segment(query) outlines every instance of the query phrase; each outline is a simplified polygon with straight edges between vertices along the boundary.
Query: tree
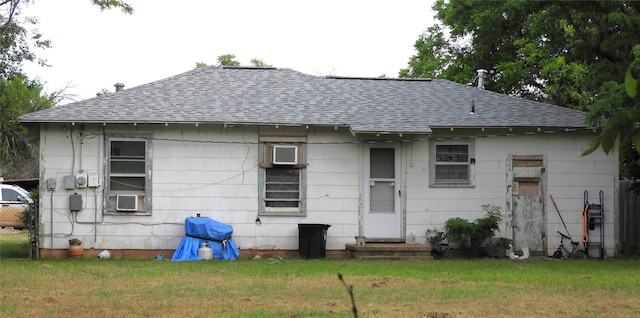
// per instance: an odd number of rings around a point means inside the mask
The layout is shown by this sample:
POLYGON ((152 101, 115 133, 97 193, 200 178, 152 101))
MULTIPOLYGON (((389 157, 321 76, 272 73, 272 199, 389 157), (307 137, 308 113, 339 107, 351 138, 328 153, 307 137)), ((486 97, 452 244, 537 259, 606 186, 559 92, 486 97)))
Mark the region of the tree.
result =
POLYGON ((122 1, 118 0, 91 0, 92 3, 100 8, 101 11, 111 9, 120 8, 122 12, 129 14, 133 14, 134 10, 133 9, 130 5, 122 1))
POLYGON ((634 60, 630 65, 625 76, 624 86, 626 94, 633 100, 635 104, 632 108, 628 108, 618 109, 613 112, 611 117, 606 123, 600 135, 592 140, 588 148, 582 155, 588 155, 600 147, 607 153, 614 151, 622 143, 629 143, 633 146, 635 146, 636 156, 640 154, 640 148, 636 146, 640 145, 640 49, 640 45, 636 45, 633 50, 634 60))
POLYGON ((489 70, 486 89, 578 109, 586 109, 597 95, 603 83, 621 80, 631 59, 631 49, 634 43, 640 43, 640 3, 620 1, 483 1, 475 0, 446 2, 439 0, 433 6, 441 23, 430 28, 414 43, 418 54, 412 57, 407 68, 400 71, 401 77, 429 77, 444 78, 463 83, 474 81, 475 70, 481 68, 489 70))
MULTIPOLYGON (((429 28, 419 37, 414 46, 417 52, 410 60, 407 68, 400 70, 399 77, 429 77, 449 79, 461 83, 469 83, 475 80, 476 69, 488 69, 485 88, 497 92, 581 110, 588 111, 587 124, 600 127, 608 119, 613 118, 618 110, 631 110, 634 106, 633 100, 626 96, 622 81, 629 65, 634 60, 630 49, 640 41, 640 2, 632 1, 527 1, 517 0, 495 1, 468 0, 464 1, 451 1, 437 0, 433 8, 440 23, 429 28)), ((623 161, 635 159, 621 156, 623 161)), ((640 172, 633 172, 639 177, 640 172)))
POLYGON ((225 54, 217 57, 217 62, 216 66, 239 66, 240 62, 236 60, 236 58, 235 54, 225 54))
MULTIPOLYGON (((34 27, 37 23, 37 19, 32 17, 28 17, 22 20, 20 18, 21 6, 22 2, 19 0, 5 0, 0 3, 0 33, 2 36, 0 39, 0 77, 6 79, 18 75, 22 75, 22 65, 24 61, 36 62, 36 57, 30 48, 30 44, 37 48, 45 49, 50 47, 50 41, 43 39, 41 34, 35 30, 29 30, 25 27, 34 27)), ((46 60, 41 59, 37 61, 40 65, 46 66, 46 60)))
MULTIPOLYGON (((21 13, 22 7, 34 1, 32 0, 0 0, 0 35, 3 35, 0 39, 0 77, 7 78, 18 75, 23 76, 22 65, 25 61, 36 62, 43 66, 47 66, 47 59, 38 59, 31 49, 34 48, 43 49, 50 48, 51 44, 50 40, 43 38, 43 34, 34 28, 38 22, 37 18, 33 17, 26 17, 22 18, 21 13)), ((101 10, 119 8, 124 12, 128 14, 133 14, 133 8, 128 4, 119 0, 91 0, 91 2, 101 10)))
MULTIPOLYGON (((34 29, 38 22, 36 17, 21 17, 21 9, 33 0, 0 0, 0 171, 0 176, 11 178, 33 177, 38 175, 38 161, 37 150, 30 146, 25 140, 27 131, 25 127, 20 125, 17 119, 20 115, 54 106, 65 96, 64 89, 48 94, 44 93, 41 83, 37 80, 29 80, 22 70, 23 63, 27 61, 36 62, 43 66, 48 66, 47 61, 36 56, 32 49, 37 48, 45 49, 51 47, 51 42, 43 37, 41 33, 34 29)), ((125 2, 118 0, 89 0, 101 10, 119 8, 124 12, 129 14, 133 13, 133 8, 125 2)))
MULTIPOLYGON (((448 77, 443 72, 455 59, 455 53, 451 51, 456 46, 449 46, 441 26, 436 24, 427 29, 416 42, 414 46, 419 53, 411 57, 409 64, 409 68, 400 70, 399 77, 404 78, 412 78, 416 77, 429 78, 444 78, 448 77)), ((464 76, 463 81, 468 79, 464 76)))
MULTIPOLYGON (((240 66, 241 64, 236 58, 235 54, 225 54, 217 57, 217 62, 214 66, 218 67, 225 66, 240 66)), ((251 65, 258 67, 273 67, 260 59, 254 58, 250 60, 251 65)), ((196 62, 196 68, 207 66, 207 64, 203 62, 196 62)))
POLYGON ((36 176, 38 175, 38 158, 37 149, 30 146, 24 138, 27 132, 27 128, 23 126, 16 120, 19 115, 51 107, 55 102, 58 97, 54 94, 48 96, 42 93, 42 85, 37 81, 30 81, 21 76, 17 76, 11 79, 6 79, 0 78, 0 164, 2 167, 0 174, 8 178, 22 178, 36 176))
POLYGON ((270 65, 261 60, 261 59, 254 58, 250 60, 251 65, 258 67, 272 67, 272 65, 270 65))

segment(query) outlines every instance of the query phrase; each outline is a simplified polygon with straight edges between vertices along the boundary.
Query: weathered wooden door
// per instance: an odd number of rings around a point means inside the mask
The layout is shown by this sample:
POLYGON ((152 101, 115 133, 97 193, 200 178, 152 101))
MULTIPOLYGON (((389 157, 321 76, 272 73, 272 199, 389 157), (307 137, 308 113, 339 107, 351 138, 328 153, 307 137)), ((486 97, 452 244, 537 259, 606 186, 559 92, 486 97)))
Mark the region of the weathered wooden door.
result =
POLYGON ((398 239, 402 238, 403 219, 400 202, 401 194, 400 151, 394 143, 390 145, 368 145, 365 147, 364 160, 364 192, 363 233, 367 239, 398 239))
POLYGON ((508 166, 511 186, 510 188, 511 204, 511 227, 514 250, 521 250, 526 247, 529 249, 531 255, 546 255, 546 232, 545 230, 546 218, 544 202, 546 189, 545 182, 545 168, 544 157, 541 155, 512 155, 509 161, 510 165, 508 166))

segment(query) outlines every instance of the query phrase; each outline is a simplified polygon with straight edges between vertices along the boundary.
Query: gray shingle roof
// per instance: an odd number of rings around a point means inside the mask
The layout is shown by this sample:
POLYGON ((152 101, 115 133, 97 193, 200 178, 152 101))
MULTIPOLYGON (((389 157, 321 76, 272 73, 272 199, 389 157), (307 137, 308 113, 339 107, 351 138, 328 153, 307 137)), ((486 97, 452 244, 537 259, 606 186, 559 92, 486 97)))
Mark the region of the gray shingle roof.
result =
POLYGON ((353 132, 428 133, 435 127, 547 127, 586 128, 584 112, 508 96, 445 80, 435 80, 321 77, 309 75, 288 69, 262 68, 236 68, 202 67, 181 74, 125 90, 24 115, 19 118, 24 123, 68 122, 123 123, 214 123, 348 126, 353 132), (475 101, 476 114, 470 114, 472 100, 475 101))

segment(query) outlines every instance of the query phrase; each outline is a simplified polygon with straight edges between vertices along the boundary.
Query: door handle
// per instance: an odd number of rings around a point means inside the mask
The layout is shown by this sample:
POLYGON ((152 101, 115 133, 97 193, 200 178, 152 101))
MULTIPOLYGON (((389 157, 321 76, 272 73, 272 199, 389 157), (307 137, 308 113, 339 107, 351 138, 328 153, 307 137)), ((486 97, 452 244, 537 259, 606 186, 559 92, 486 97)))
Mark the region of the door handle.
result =
POLYGON ((403 196, 401 194, 401 190, 398 190, 399 197, 403 196))

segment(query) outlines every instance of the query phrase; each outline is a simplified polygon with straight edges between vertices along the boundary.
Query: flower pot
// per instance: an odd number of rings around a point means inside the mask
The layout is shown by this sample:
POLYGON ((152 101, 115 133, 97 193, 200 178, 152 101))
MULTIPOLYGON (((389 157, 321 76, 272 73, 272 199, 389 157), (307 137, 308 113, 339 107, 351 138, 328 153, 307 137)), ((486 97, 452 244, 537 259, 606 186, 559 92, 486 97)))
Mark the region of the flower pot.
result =
POLYGON ((69 257, 72 258, 79 258, 83 256, 84 254, 84 250, 82 246, 70 246, 68 250, 69 257))

